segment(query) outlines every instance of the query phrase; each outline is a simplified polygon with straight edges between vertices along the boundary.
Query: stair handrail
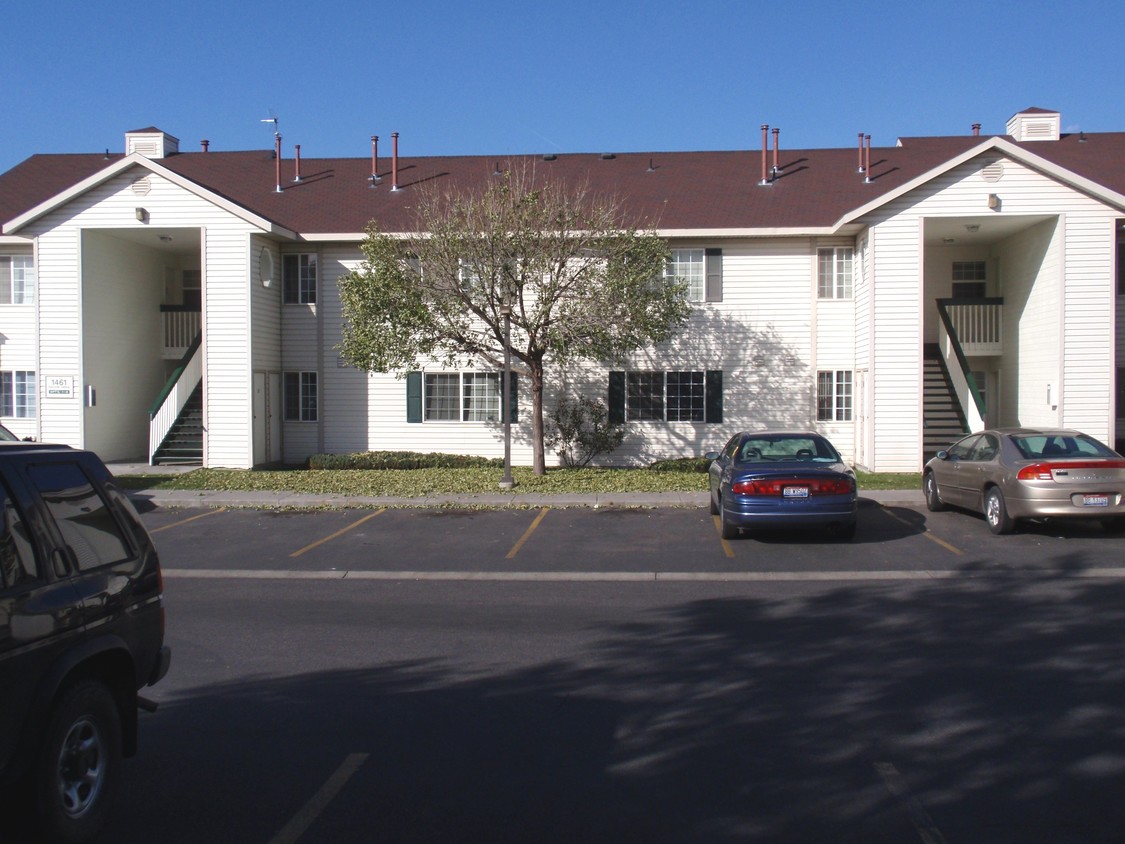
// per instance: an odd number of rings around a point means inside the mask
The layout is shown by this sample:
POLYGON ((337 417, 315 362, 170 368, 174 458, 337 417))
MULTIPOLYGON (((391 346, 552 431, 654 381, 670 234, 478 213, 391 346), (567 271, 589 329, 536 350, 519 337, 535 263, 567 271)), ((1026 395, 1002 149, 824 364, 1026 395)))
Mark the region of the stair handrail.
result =
POLYGON ((937 300, 937 307, 942 329, 939 333, 939 345, 958 399, 965 414, 970 431, 978 431, 984 429, 986 412, 984 400, 963 350, 956 329, 946 307, 951 304, 963 304, 969 301, 964 299, 943 298, 937 300), (957 367, 949 366, 951 354, 957 363, 957 367), (965 400, 971 398, 971 403, 965 400))
POLYGON ((170 376, 158 397, 150 409, 149 464, 152 465, 155 455, 182 411, 184 406, 202 379, 201 334, 198 334, 170 376))

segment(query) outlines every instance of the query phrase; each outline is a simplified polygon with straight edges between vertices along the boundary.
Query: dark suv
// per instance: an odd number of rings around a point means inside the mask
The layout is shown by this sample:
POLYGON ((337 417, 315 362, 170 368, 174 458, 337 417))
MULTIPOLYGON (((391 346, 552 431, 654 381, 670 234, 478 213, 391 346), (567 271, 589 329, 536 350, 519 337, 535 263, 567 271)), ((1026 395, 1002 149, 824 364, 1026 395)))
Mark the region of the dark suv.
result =
POLYGON ((160 680, 169 668, 170 650, 165 646, 161 572, 155 548, 138 515, 101 461, 92 453, 61 446, 2 441, 0 453, 0 795, 18 795, 18 814, 30 815, 31 827, 51 841, 79 842, 95 836, 105 820, 120 772, 121 758, 136 753, 138 707, 153 708, 137 691, 160 680))

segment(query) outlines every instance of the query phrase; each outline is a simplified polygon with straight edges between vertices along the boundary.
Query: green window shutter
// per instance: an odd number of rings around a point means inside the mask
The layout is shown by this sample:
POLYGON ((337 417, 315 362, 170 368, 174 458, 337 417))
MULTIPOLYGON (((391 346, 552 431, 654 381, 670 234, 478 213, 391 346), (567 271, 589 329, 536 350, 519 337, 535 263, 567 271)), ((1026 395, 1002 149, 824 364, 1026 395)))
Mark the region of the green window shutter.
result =
POLYGON ((723 419, 723 399, 722 370, 710 370, 705 372, 705 423, 721 423, 723 419))
POLYGON ((723 302, 722 248, 707 248, 705 252, 705 302, 723 302))
POLYGON ((509 393, 509 413, 510 421, 514 424, 518 422, 518 377, 516 372, 510 372, 509 393))
POLYGON ((407 415, 407 423, 422 423, 422 373, 418 371, 407 372, 406 381, 407 415))
POLYGON ((613 424, 623 424, 625 420, 625 401, 626 391, 625 386, 626 380, 624 371, 611 371, 609 375, 608 388, 608 423, 613 424))

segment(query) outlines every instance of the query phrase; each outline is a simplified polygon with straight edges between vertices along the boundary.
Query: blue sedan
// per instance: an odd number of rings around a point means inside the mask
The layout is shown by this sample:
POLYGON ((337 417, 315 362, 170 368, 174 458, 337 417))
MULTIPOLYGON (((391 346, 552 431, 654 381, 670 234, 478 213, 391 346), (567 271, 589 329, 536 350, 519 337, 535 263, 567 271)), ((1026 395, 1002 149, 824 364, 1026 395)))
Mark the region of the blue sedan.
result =
POLYGON ((857 487, 854 473, 827 439, 815 432, 743 432, 733 436, 721 452, 711 452, 705 455, 712 462, 709 469, 710 514, 720 516, 722 538, 733 539, 744 529, 788 529, 815 526, 827 527, 840 538, 849 539, 855 536, 857 516, 857 487))

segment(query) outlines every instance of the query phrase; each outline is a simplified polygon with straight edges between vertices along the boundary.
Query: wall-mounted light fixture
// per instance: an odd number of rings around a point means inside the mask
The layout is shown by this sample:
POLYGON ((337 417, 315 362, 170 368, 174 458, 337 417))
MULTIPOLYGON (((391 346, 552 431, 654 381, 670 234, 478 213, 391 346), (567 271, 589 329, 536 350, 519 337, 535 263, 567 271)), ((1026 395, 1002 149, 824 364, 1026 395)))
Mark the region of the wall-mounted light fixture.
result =
POLYGON ((135 210, 135 217, 137 221, 142 222, 147 222, 148 218, 148 213, 146 209, 142 207, 136 207, 135 210))
POLYGON ((993 193, 988 195, 988 208, 992 210, 999 210, 1001 203, 1000 199, 998 195, 993 193))

